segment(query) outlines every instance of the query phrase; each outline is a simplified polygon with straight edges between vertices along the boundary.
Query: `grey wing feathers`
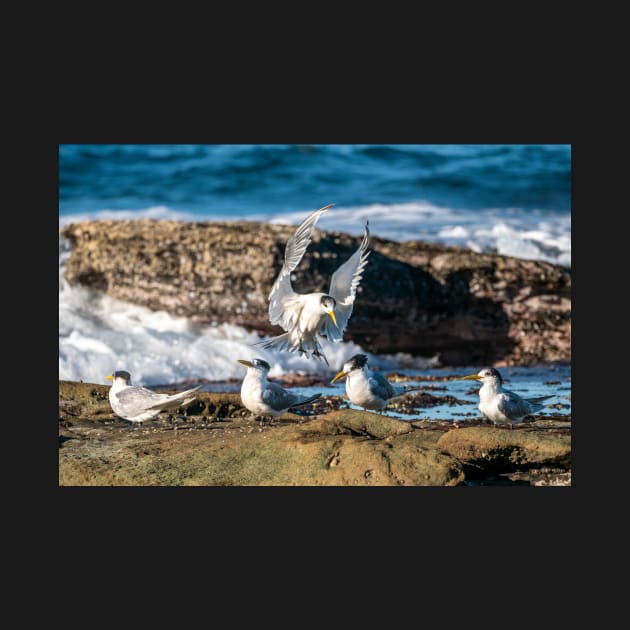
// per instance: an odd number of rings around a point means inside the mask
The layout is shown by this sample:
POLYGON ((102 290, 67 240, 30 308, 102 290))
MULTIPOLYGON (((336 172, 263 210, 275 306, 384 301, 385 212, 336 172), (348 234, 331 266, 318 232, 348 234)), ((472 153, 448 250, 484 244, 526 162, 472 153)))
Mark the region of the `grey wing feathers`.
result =
POLYGON ((262 394, 262 400, 276 411, 287 409, 299 401, 298 397, 292 393, 288 392, 276 383, 268 383, 268 387, 262 394))
POLYGON ((119 407, 119 412, 128 417, 135 417, 149 410, 155 409, 159 410, 161 405, 165 400, 165 395, 157 393, 142 387, 131 387, 118 392, 116 395, 119 407))
POLYGON ((295 269, 301 260, 310 242, 312 231, 317 221, 322 214, 335 204, 331 204, 312 213, 298 228, 291 238, 288 240, 285 251, 285 261, 283 267, 283 271, 291 272, 295 269))
POLYGON ((380 373, 373 373, 368 379, 369 386, 371 393, 383 399, 387 400, 398 394, 391 384, 380 373))
POLYGON ((361 280, 370 252, 368 248, 370 235, 369 228, 369 222, 367 222, 363 239, 359 247, 352 256, 332 274, 329 293, 337 302, 335 310, 337 321, 337 326, 328 318, 324 320, 319 332, 332 341, 341 341, 352 312, 357 289, 361 280))
POLYGON ((177 407, 192 401, 194 397, 190 398, 190 394, 197 391, 201 386, 172 395, 161 394, 142 387, 129 387, 117 393, 116 396, 120 405, 124 408, 125 413, 132 417, 148 410, 165 409, 171 407, 177 407))
POLYGON ((516 394, 512 392, 503 392, 499 397, 498 408, 504 415, 510 418, 521 418, 529 414, 534 410, 527 401, 516 394))

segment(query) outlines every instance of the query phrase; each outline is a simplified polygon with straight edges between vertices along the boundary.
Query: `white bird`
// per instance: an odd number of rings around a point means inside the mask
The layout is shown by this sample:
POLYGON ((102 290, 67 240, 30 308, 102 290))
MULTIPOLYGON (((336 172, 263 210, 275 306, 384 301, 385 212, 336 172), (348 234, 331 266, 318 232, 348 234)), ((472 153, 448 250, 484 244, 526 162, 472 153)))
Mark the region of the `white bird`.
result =
POLYGON ((109 390, 109 400, 112 410, 120 417, 133 423, 139 423, 156 418, 163 410, 174 409, 189 404, 197 397, 193 394, 200 389, 201 385, 172 395, 158 393, 144 387, 131 385, 131 377, 128 371, 118 370, 111 375, 105 376, 106 380, 113 380, 112 385, 109 390))
POLYGON ((305 398, 284 390, 279 384, 267 381, 267 375, 270 369, 270 365, 262 359, 254 358, 251 362, 246 360, 237 361, 248 368, 241 387, 241 400, 244 406, 255 415, 265 417, 277 417, 287 412, 297 415, 305 415, 294 408, 310 403, 319 398, 321 393, 305 398))
POLYGON ((334 204, 330 204, 312 213, 306 218, 288 241, 286 246, 283 266, 269 294, 269 315, 270 323, 280 325, 286 332, 278 336, 254 344, 267 348, 294 351, 323 360, 328 363, 319 343, 318 336, 334 342, 341 342, 352 312, 358 286, 369 255, 369 223, 366 223, 365 232, 361 245, 353 255, 332 274, 328 293, 318 292, 300 294, 293 291, 290 274, 299 264, 311 240, 312 231, 319 217, 334 204))
POLYGON ((394 399, 409 392, 423 389, 417 386, 395 386, 379 373, 369 371, 367 367, 367 356, 363 354, 356 354, 347 361, 340 372, 332 379, 331 385, 341 378, 346 377, 345 387, 348 398, 354 404, 370 410, 382 410, 394 399))
POLYGON ((513 392, 503 388, 503 380, 499 372, 494 368, 484 368, 476 374, 465 376, 462 380, 479 380, 483 383, 479 391, 480 402, 478 407, 482 414, 492 421, 495 425, 500 424, 509 424, 511 428, 522 421, 526 416, 534 414, 544 408, 543 401, 553 396, 551 395, 529 398, 524 398, 513 392))

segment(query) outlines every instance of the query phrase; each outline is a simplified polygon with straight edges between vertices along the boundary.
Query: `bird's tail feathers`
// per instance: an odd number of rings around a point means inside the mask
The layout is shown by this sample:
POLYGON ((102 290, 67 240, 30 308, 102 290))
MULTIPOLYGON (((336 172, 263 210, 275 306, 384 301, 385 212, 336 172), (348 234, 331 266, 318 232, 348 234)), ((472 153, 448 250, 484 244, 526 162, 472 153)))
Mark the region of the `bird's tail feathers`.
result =
POLYGON ((318 393, 308 398, 303 401, 297 403, 292 407, 287 410, 287 411, 296 415, 304 416, 305 415, 314 415, 310 414, 304 410, 294 408, 308 404, 316 400, 321 397, 322 393, 318 393))
POLYGON ((289 333, 285 333, 269 339, 264 339, 260 341, 254 343, 253 345, 260 345, 262 348, 267 349, 273 348, 279 351, 284 350, 291 350, 289 342, 289 333))
POLYGON ((192 395, 199 391, 201 389, 201 385, 177 393, 173 395, 173 400, 180 400, 180 405, 184 405, 195 400, 196 396, 192 395))
POLYGON ((180 402, 180 406, 184 406, 187 405, 195 400, 196 396, 191 396, 187 398, 186 398, 180 402))
POLYGON ((165 400, 151 406, 152 409, 174 409, 188 404, 192 402, 196 399, 196 395, 193 395, 201 388, 201 384, 199 386, 171 395, 165 400))
POLYGON ((409 386, 404 388, 402 393, 407 393, 409 392, 422 390, 425 388, 422 386, 409 386))
POLYGON ((544 395, 546 396, 535 397, 526 399, 530 405, 532 409, 532 413, 540 411, 545 408, 545 404, 541 404, 548 399, 553 397, 553 395, 544 395))
POLYGON ((173 395, 173 401, 177 402, 179 406, 183 406, 187 405, 192 402, 196 399, 195 393, 201 389, 201 385, 188 389, 173 395))

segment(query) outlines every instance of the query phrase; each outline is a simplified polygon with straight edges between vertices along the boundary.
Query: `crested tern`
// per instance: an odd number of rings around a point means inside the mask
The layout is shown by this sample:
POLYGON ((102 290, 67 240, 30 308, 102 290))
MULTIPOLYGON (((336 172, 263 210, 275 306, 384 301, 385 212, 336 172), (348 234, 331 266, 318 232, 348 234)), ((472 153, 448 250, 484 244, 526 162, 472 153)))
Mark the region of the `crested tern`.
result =
POLYGON ((307 398, 286 391, 279 384, 267 381, 267 375, 271 367, 264 359, 255 358, 250 361, 238 359, 239 363, 247 367, 247 372, 241 386, 241 400, 244 406, 255 415, 265 417, 277 417, 287 412, 297 415, 304 415, 294 408, 310 403, 321 397, 321 392, 307 398))
POLYGON ((418 386, 396 386, 389 382, 385 377, 378 373, 369 371, 367 367, 367 356, 363 354, 356 354, 347 361, 331 381, 331 385, 341 378, 346 377, 345 387, 348 398, 354 404, 370 410, 383 410, 392 400, 409 392, 423 389, 418 386))
POLYGON ((273 338, 258 342, 254 345, 281 350, 297 351, 301 354, 328 362, 318 341, 318 336, 334 342, 341 342, 352 312, 356 294, 369 253, 369 222, 366 222, 364 237, 359 247, 350 258, 332 274, 328 293, 318 292, 299 294, 292 289, 291 274, 299 264, 311 240, 311 235, 318 218, 334 204, 330 204, 311 213, 301 224, 286 245, 283 265, 269 294, 269 315, 270 323, 280 325, 286 332, 273 338))
POLYGON ((199 390, 200 386, 171 395, 158 393, 144 387, 131 385, 131 377, 128 371, 120 370, 104 378, 113 381, 109 391, 109 401, 112 409, 116 415, 132 423, 139 423, 156 418, 163 410, 174 409, 186 405, 193 401, 197 397, 193 394, 199 390))
POLYGON ((554 396, 549 395, 531 398, 524 398, 513 392, 503 388, 503 379, 498 371, 494 368, 484 368, 477 373, 465 376, 462 380, 478 380, 483 383, 478 393, 480 400, 478 407, 482 414, 492 421, 495 425, 500 424, 509 424, 512 430, 514 425, 522 422, 525 417, 536 413, 544 408, 542 402, 554 396))

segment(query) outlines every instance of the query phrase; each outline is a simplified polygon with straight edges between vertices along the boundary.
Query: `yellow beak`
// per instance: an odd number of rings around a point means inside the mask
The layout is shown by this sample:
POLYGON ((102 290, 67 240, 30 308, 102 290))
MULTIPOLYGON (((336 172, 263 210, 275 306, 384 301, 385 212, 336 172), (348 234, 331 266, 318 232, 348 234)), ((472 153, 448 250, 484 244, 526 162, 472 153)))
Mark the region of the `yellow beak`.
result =
POLYGON ((461 378, 463 379, 461 380, 481 380, 481 378, 480 376, 476 374, 472 374, 461 378))
POLYGON ((240 359, 236 361, 249 368, 252 367, 253 367, 253 364, 251 362, 244 360, 240 360, 240 359))
POLYGON ((105 378, 105 380, 113 380, 113 375, 107 375, 105 378))
POLYGON ((337 326, 337 323, 335 314, 333 310, 331 310, 327 312, 332 319, 336 326, 337 326))
POLYGON ((332 384, 336 382, 339 379, 345 376, 346 376, 347 373, 342 370, 332 379, 330 384, 332 384))

